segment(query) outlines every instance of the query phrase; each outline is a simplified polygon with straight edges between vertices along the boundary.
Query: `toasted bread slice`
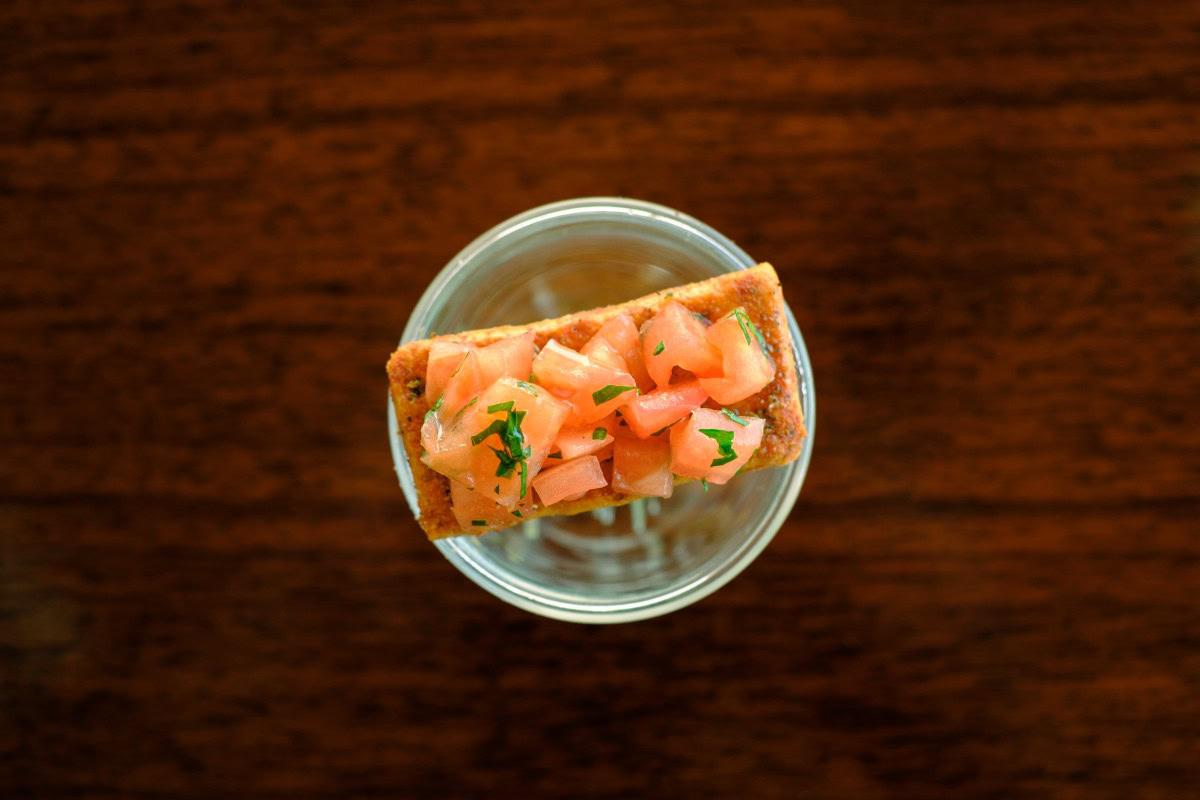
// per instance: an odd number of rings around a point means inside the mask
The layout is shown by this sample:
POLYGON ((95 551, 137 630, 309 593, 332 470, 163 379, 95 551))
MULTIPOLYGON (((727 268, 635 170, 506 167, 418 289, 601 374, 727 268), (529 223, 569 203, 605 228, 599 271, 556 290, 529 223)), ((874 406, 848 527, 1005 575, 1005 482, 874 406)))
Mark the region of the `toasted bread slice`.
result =
MULTIPOLYGON (((638 327, 671 298, 715 321, 741 305, 759 328, 776 365, 776 377, 764 390, 732 406, 738 413, 758 415, 766 420, 763 442, 745 467, 745 471, 783 465, 799 457, 806 434, 791 339, 779 279, 771 264, 764 263, 752 268, 667 290, 623 303, 520 326, 501 326, 439 337, 482 346, 532 329, 538 348, 552 339, 575 350, 583 346, 602 324, 623 311, 629 311, 638 327)), ((403 344, 389 358, 387 370, 401 437, 418 494, 420 509, 419 523, 430 539, 482 532, 460 530, 451 509, 449 479, 425 466, 420 459, 420 428, 429 405, 423 393, 426 363, 433 338, 403 344)), ((592 490, 581 499, 539 509, 526 517, 571 514, 629 503, 638 497, 617 492, 610 486, 592 490)))

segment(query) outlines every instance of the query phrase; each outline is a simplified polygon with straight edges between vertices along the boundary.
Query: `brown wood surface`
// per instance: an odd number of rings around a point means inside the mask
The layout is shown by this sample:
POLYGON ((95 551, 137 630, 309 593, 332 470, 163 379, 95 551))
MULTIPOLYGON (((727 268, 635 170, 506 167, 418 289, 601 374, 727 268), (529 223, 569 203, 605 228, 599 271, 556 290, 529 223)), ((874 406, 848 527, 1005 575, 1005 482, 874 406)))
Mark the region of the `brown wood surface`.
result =
POLYGON ((537 3, 148 3, 14 1, 0 5, 0 790, 5 797, 348 796, 446 797, 1195 798, 1200 785, 1200 4, 1187 2, 893 4, 537 3), (592 194, 640 196, 693 213, 778 267, 815 363, 819 409, 815 457, 800 503, 774 543, 739 579, 696 606, 657 621, 603 629, 547 621, 503 605, 462 577, 422 538, 396 486, 385 441, 383 364, 422 288, 461 246, 500 219, 546 201, 592 194))

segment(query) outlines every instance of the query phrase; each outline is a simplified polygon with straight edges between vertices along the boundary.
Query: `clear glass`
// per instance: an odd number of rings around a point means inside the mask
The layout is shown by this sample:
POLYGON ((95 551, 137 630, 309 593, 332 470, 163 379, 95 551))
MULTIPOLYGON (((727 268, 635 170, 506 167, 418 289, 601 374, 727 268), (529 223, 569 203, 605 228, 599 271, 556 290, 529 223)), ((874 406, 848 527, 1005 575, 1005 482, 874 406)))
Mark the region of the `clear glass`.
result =
MULTIPOLYGON (((786 518, 800 490, 811 457, 815 412, 812 370, 801 334, 789 309, 788 315, 808 436, 799 459, 784 467, 743 474, 725 486, 682 485, 669 500, 648 499, 578 515, 539 518, 506 530, 439 540, 435 544, 461 572, 502 600, 543 616, 584 623, 626 622, 665 614, 701 599, 732 579, 764 549, 786 518)), ((663 206, 621 198, 581 198, 535 208, 498 225, 467 246, 438 275, 420 299, 403 333, 403 341, 502 324, 519 324, 636 298, 654 291, 753 266, 756 262, 722 235, 697 220, 663 206)), ((388 428, 395 467, 413 514, 419 514, 416 492, 389 401, 388 428)))

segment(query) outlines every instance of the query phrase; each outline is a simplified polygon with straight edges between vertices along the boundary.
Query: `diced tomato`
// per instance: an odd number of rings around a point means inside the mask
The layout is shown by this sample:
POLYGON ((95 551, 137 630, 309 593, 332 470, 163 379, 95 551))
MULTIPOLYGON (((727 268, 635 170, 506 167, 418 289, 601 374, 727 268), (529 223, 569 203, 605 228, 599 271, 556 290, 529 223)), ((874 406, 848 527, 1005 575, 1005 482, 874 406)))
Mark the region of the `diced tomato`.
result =
POLYGON ((474 486, 474 477, 471 471, 472 463, 472 448, 470 442, 470 434, 464 429, 462 417, 452 418, 443 422, 436 413, 428 413, 425 418, 421 430, 422 462, 431 469, 467 486, 474 486))
POLYGON ((629 372, 625 360, 609 342, 597 335, 592 338, 581 350, 581 354, 586 356, 594 363, 624 372, 629 372))
POLYGON ((442 420, 449 419, 473 400, 486 388, 479 370, 478 350, 470 349, 450 377, 441 396, 441 404, 438 413, 442 420))
MULTIPOLYGON (((642 354, 641 339, 632 317, 626 310, 605 322, 593 337, 592 341, 599 339, 606 341, 622 357, 624 364, 623 370, 631 373, 640 392, 648 392, 654 387, 646 368, 642 354)), ((582 351, 587 354, 587 345, 582 351)))
POLYGON ((598 460, 594 455, 589 455, 564 462, 559 466, 544 470, 534 479, 533 484, 539 499, 544 506, 549 506, 565 498, 607 485, 598 460))
POLYGON ((533 370, 536 382, 554 391, 569 395, 586 379, 593 365, 587 357, 560 344, 555 340, 550 340, 533 359, 533 370))
POLYGON ((584 455, 595 453, 614 440, 612 432, 618 426, 615 414, 593 423, 581 426, 565 426, 561 428, 555 440, 554 445, 566 461, 584 455))
POLYGON ((501 340, 480 349, 477 354, 479 359, 481 380, 485 389, 501 377, 505 376, 524 381, 528 379, 534 355, 534 336, 532 332, 528 332, 501 340))
POLYGON ((615 440, 610 441, 594 454, 602 464, 607 461, 611 460, 613 457, 615 440))
POLYGON ((744 426, 719 411, 705 408, 694 410, 688 422, 675 425, 670 432, 671 470, 677 475, 705 479, 714 484, 724 484, 749 460, 761 442, 765 426, 764 419, 749 416, 741 417, 744 426), (715 466, 711 462, 725 460, 720 452, 720 440, 730 433, 734 436, 730 446, 736 458, 715 466), (707 430, 712 434, 702 433, 707 430))
POLYGON ((623 493, 668 498, 673 493, 673 476, 671 472, 671 444, 663 437, 645 440, 617 440, 614 446, 612 484, 614 489, 623 493))
POLYGON ((722 354, 722 377, 701 379, 701 384, 713 399, 723 405, 732 404, 758 392, 770 383, 775 373, 775 366, 765 352, 758 338, 759 333, 742 308, 735 311, 707 330, 707 338, 722 354))
POLYGON ((515 509, 510 509, 498 504, 477 490, 473 490, 460 483, 452 481, 450 486, 451 508, 460 529, 468 533, 479 533, 516 524, 533 509, 532 496, 518 505, 515 509))
POLYGON ((483 392, 478 402, 464 416, 463 424, 472 437, 479 437, 495 422, 505 423, 510 411, 520 416, 520 449, 528 452, 524 459, 513 459, 509 470, 497 451, 515 457, 511 442, 507 442, 496 432, 489 433, 477 442, 472 441, 471 469, 475 489, 504 506, 511 508, 523 498, 521 491, 523 475, 526 498, 530 493, 533 478, 538 474, 569 411, 568 405, 542 388, 504 376, 483 392))
POLYGON ((692 372, 697 376, 712 377, 721 375, 721 362, 720 351, 706 338, 707 320, 703 321, 678 302, 671 300, 644 327, 642 335, 642 347, 643 357, 649 374, 657 386, 662 387, 669 384, 673 368, 677 366, 692 372))
POLYGON ((610 414, 627 399, 624 394, 636 391, 636 385, 631 375, 593 362, 585 356, 551 340, 534 359, 533 370, 538 382, 569 402, 572 408, 570 425, 583 425, 592 423, 610 414))
POLYGON ((469 345, 459 342, 438 339, 434 341, 430 348, 427 365, 425 395, 431 408, 444 391, 451 375, 458 369, 467 353, 472 349, 469 345))
POLYGON ((657 389, 647 394, 629 399, 619 412, 638 437, 647 438, 669 425, 685 417, 704 403, 708 396, 697 379, 691 379, 657 389))

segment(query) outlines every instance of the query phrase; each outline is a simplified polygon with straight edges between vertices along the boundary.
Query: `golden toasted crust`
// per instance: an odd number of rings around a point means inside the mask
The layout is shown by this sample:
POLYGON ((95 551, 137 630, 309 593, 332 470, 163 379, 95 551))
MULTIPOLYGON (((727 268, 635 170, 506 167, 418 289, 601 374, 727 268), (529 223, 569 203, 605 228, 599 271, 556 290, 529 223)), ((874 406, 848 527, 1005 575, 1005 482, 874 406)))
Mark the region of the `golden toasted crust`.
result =
MULTIPOLYGON (((768 387, 732 407, 740 413, 758 415, 766 420, 763 441, 744 469, 751 470, 783 465, 798 457, 806 435, 790 335, 778 276, 770 264, 764 263, 747 270, 730 273, 622 303, 519 326, 501 326, 438 337, 482 346, 532 329, 539 348, 553 338, 566 347, 580 349, 606 321, 628 310, 639 327, 671 298, 715 321, 740 305, 759 328, 777 368, 774 380, 768 387)), ((404 344, 390 356, 387 366, 391 394, 399 424, 399 430, 418 493, 420 509, 419 523, 431 539, 464 534, 479 534, 487 530, 460 531, 451 509, 448 478, 429 469, 420 461, 420 428, 428 405, 423 394, 426 365, 432 338, 404 344)), ((593 490, 577 502, 561 502, 548 509, 539 509, 526 517, 559 514, 574 514, 605 506, 623 505, 638 498, 606 487, 593 490)))

